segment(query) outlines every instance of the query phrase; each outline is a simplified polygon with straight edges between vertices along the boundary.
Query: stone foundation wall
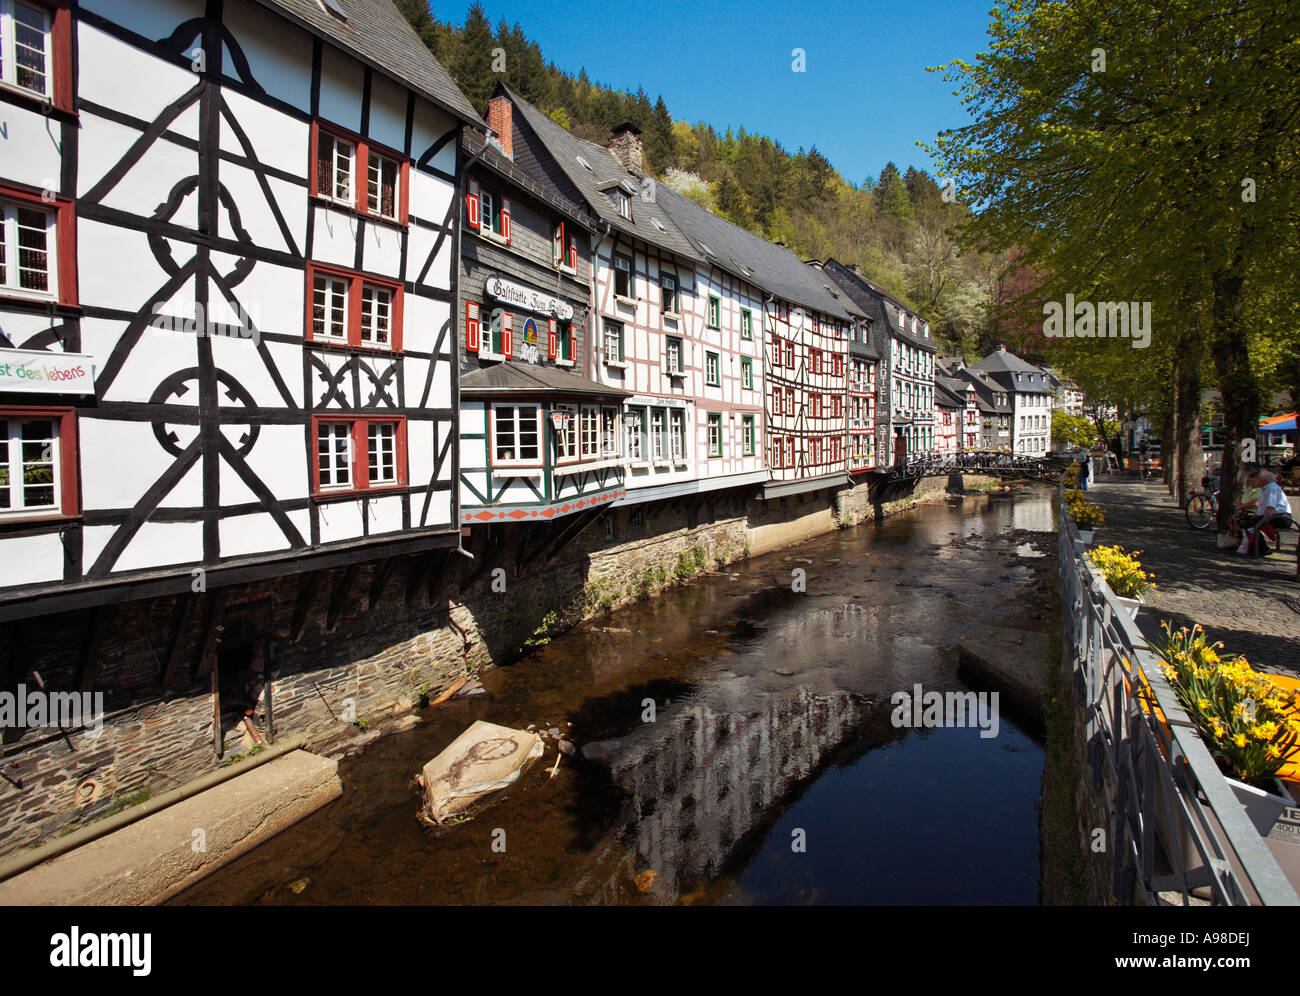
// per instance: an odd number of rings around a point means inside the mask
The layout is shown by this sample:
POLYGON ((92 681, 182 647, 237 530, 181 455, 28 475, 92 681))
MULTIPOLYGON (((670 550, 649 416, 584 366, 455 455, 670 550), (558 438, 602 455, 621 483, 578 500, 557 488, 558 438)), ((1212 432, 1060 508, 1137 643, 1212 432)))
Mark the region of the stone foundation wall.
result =
MULTIPOLYGON (((477 526, 463 543, 473 560, 453 550, 398 557, 193 594, 150 599, 8 623, 0 660, 9 690, 21 682, 33 689, 36 670, 51 690, 90 687, 103 694, 104 719, 98 737, 85 729, 27 731, 21 738, 7 737, 0 768, 11 782, 0 782, 0 855, 186 783, 254 747, 237 708, 223 713, 223 754, 215 749, 212 667, 228 683, 257 641, 269 648, 275 737, 302 736, 313 751, 330 751, 368 726, 405 712, 477 668, 513 660, 533 644, 599 612, 657 592, 685 577, 752 555, 774 550, 861 519, 866 487, 762 501, 748 488, 608 509, 571 535, 567 531, 585 521, 477 526), (174 661, 168 688, 161 681, 174 661)), ((250 720, 264 730, 264 696, 250 720)), ((922 483, 922 492, 943 491, 943 479, 922 483)), ((220 696, 227 707, 236 697, 228 684, 220 696)))

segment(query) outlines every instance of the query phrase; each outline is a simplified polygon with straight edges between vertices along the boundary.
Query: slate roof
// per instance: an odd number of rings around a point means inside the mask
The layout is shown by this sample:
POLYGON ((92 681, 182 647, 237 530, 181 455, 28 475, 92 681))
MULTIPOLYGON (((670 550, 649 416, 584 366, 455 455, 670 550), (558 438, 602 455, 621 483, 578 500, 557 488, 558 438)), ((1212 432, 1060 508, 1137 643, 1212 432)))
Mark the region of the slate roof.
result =
POLYGON ((804 263, 792 252, 719 217, 688 198, 659 184, 656 191, 656 200, 684 235, 696 246, 707 261, 783 300, 823 314, 850 321, 860 320, 867 315, 820 269, 804 263))
POLYGON ((891 335, 922 350, 937 353, 937 347, 933 339, 919 333, 912 333, 899 318, 903 312, 913 315, 917 313, 900 302, 880 286, 832 258, 823 265, 823 271, 844 290, 854 303, 872 319, 874 328, 888 329, 891 335))
POLYGON ((975 384, 977 391, 977 398, 981 410, 1002 414, 1008 414, 1012 411, 1009 397, 1005 406, 996 406, 993 401, 994 396, 998 394, 1005 394, 1008 389, 995 381, 987 373, 968 367, 963 367, 959 372, 959 376, 975 384))
MULTIPOLYGON (((703 261, 703 257, 677 229, 654 200, 641 199, 636 181, 609 150, 574 135, 503 84, 500 89, 509 99, 515 111, 512 116, 515 127, 525 124, 549 152, 551 157, 587 202, 587 209, 614 229, 693 261, 703 261), (625 182, 639 192, 630 195, 632 219, 623 218, 606 191, 625 182), (577 161, 581 158, 592 168, 587 169, 577 161), (662 229, 653 224, 658 219, 662 229)), ((656 194, 664 188, 656 183, 656 194)))
POLYGON ((256 0, 314 35, 334 43, 400 84, 421 94, 461 119, 483 129, 487 128, 468 99, 395 7, 390 0, 331 0, 347 15, 344 20, 326 11, 314 0, 256 0))
POLYGON ((1019 393, 1052 393, 1053 389, 1047 374, 1040 368, 1031 364, 1003 348, 991 353, 978 363, 973 365, 971 369, 987 374, 1007 390, 1019 393))
POLYGON ((599 395, 606 397, 629 397, 633 392, 598 383, 561 368, 512 362, 496 364, 469 372, 460 378, 461 394, 496 394, 512 392, 555 392, 571 394, 599 395))
POLYGON ((473 130, 467 129, 462 132, 462 148, 466 154, 466 161, 487 146, 486 150, 478 162, 512 182, 517 188, 527 191, 540 201, 578 222, 590 231, 596 231, 599 223, 582 208, 541 182, 519 166, 493 145, 488 143, 485 135, 473 130))
POLYGON ((961 404, 965 404, 965 398, 969 382, 958 377, 936 374, 935 379, 936 389, 942 388, 956 398, 961 399, 961 404))
POLYGON ((955 393, 936 378, 934 398, 937 405, 947 407, 964 409, 966 405, 964 389, 960 389, 959 393, 955 393))

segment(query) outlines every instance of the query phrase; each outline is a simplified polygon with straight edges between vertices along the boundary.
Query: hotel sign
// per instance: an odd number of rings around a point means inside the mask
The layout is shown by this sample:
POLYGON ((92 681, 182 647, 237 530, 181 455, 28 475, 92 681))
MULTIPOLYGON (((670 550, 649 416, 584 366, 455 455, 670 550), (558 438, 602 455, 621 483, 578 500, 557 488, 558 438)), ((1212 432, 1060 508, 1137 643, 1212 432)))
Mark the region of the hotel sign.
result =
POLYGON ((500 275, 490 275, 485 282, 485 292, 489 297, 520 308, 537 313, 556 316, 560 320, 571 321, 575 311, 570 304, 554 296, 512 281, 500 275))
POLYGON ((89 355, 36 350, 0 349, 0 392, 71 394, 94 394, 93 357, 89 355))

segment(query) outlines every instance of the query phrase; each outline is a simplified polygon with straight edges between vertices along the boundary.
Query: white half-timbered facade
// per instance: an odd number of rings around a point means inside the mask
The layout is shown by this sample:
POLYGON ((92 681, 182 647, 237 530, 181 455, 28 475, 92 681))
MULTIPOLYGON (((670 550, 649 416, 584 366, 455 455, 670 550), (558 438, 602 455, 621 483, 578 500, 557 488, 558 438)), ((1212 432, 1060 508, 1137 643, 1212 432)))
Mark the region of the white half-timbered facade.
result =
POLYGON ((852 332, 850 340, 847 425, 848 437, 848 463, 850 473, 861 473, 876 470, 876 404, 878 355, 870 341, 869 323, 865 322, 852 332))
POLYGON ((15 0, 1 5, 6 45, 14 17, 30 19, 28 69, 1 89, 9 153, 0 160, 5 255, 0 282, 0 421, 6 437, 0 481, 0 602, 39 599, 44 591, 93 603, 86 592, 130 583, 136 592, 188 589, 201 567, 210 583, 300 569, 303 563, 456 542, 455 263, 459 134, 466 123, 483 127, 470 105, 386 0, 323 6, 310 0, 85 0, 79 3, 15 0))

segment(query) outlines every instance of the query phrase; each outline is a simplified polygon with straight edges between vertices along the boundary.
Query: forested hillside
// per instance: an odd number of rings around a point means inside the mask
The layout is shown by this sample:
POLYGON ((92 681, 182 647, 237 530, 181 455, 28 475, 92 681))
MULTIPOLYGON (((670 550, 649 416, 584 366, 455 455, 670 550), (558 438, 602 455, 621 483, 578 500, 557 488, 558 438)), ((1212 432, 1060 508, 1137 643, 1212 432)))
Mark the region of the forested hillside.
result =
POLYGON ((482 113, 500 79, 581 137, 604 145, 613 125, 629 120, 642 129, 647 169, 661 181, 757 234, 786 245, 801 258, 834 259, 860 265, 864 273, 928 317, 943 349, 975 359, 998 341, 1009 341, 1024 349, 1010 315, 1000 313, 1010 287, 1022 279, 1006 256, 959 252, 951 232, 968 214, 963 204, 944 201, 940 187, 926 172, 889 163, 878 176, 851 183, 815 148, 789 151, 775 138, 747 133, 744 126, 675 120, 661 96, 652 101, 643 88, 632 94, 591 81, 583 68, 576 77, 552 64, 520 24, 492 23, 480 2, 473 3, 462 27, 435 19, 426 0, 395 0, 396 5, 482 113), (504 72, 494 72, 494 49, 504 50, 504 72))

